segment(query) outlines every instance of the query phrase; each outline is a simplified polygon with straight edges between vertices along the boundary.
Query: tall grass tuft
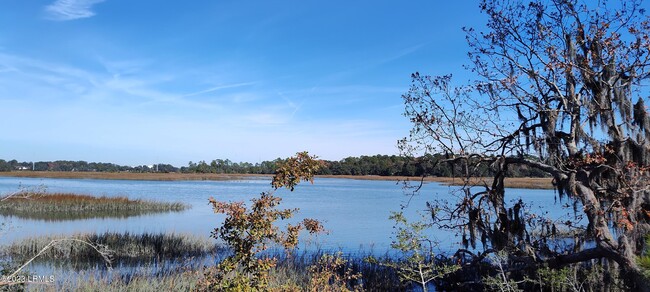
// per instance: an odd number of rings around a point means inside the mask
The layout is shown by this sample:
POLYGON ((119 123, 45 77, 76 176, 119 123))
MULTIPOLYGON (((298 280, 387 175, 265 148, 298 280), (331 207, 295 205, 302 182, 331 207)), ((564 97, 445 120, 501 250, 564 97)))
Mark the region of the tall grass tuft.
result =
POLYGON ((186 204, 178 202, 161 202, 137 199, 131 199, 124 197, 108 197, 104 196, 100 197, 86 195, 66 193, 40 193, 22 192, 8 197, 3 197, 0 206, 0 215, 9 216, 14 216, 22 218, 45 220, 67 220, 114 217, 122 218, 147 214, 151 213, 170 212, 178 212, 189 208, 190 206, 186 204))

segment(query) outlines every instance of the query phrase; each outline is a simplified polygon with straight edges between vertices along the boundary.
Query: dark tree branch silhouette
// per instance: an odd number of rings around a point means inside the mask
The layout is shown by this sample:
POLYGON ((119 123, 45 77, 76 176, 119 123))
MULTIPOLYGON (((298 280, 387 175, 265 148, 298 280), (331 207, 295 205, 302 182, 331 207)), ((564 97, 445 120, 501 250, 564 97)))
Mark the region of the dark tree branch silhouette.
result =
POLYGON ((644 100, 649 93, 643 86, 650 76, 650 23, 639 0, 585 2, 572 0, 516 1, 484 0, 479 6, 488 18, 486 33, 466 28, 471 64, 468 68, 480 77, 474 84, 463 87, 452 88, 450 76, 434 77, 413 74, 413 86, 403 97, 406 107, 405 115, 414 123, 410 136, 401 141, 403 150, 431 153, 446 152, 448 157, 437 162, 458 161, 462 163, 462 176, 466 183, 458 202, 451 206, 438 204, 433 218, 446 226, 462 230, 464 244, 474 246, 479 240, 485 250, 506 251, 511 259, 524 259, 528 266, 544 266, 556 267, 597 259, 609 261, 630 287, 649 290, 635 259, 642 251, 650 225, 650 196, 648 190, 650 155, 650 120, 644 100), (586 228, 574 221, 556 222, 526 213, 524 203, 508 204, 504 182, 510 166, 523 165, 540 170, 552 176, 559 196, 573 202, 578 214, 586 219, 586 228), (472 177, 486 174, 477 172, 481 165, 489 165, 494 175, 491 183, 476 189, 471 187, 472 177), (558 241, 567 238, 574 240, 570 248, 559 248, 558 241))

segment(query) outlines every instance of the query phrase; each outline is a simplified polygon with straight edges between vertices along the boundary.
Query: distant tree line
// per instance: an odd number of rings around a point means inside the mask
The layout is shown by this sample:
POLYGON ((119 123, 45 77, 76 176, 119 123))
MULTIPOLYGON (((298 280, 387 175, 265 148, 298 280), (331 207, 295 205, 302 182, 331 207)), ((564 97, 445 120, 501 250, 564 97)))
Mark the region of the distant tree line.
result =
MULTIPOLYGON (((378 155, 370 156, 350 157, 337 161, 326 161, 326 166, 318 174, 345 175, 369 175, 392 176, 425 176, 448 177, 455 176, 461 173, 462 164, 458 161, 455 163, 438 163, 447 157, 441 154, 437 154, 418 157, 411 157, 392 155, 378 155)), ((545 173, 525 166, 518 166, 508 170, 509 176, 516 177, 544 177, 545 173)), ((492 171, 489 164, 479 164, 481 165, 473 170, 478 176, 492 175, 492 171)))
MULTIPOLYGON (((427 176, 450 177, 461 173, 461 163, 436 163, 444 158, 441 154, 418 157, 409 157, 394 155, 383 155, 348 157, 338 161, 325 160, 325 166, 319 170, 318 175, 368 175, 391 176, 427 176)), ((261 174, 271 174, 275 172, 277 163, 283 160, 279 159, 254 164, 246 162, 235 163, 229 160, 216 159, 209 163, 205 161, 189 162, 188 166, 179 168, 181 172, 190 173, 261 174)), ((546 175, 542 172, 524 165, 513 167, 509 171, 509 175, 513 177, 542 177, 546 175)), ((474 170, 478 175, 492 175, 489 164, 484 164, 474 170)))
MULTIPOLYGON (((149 172, 173 173, 175 172, 192 173, 245 174, 273 174, 276 169, 276 165, 283 160, 279 158, 274 160, 257 163, 241 162, 237 163, 227 159, 216 159, 209 162, 204 161, 194 162, 190 161, 187 166, 178 167, 168 164, 159 164, 135 166, 125 166, 109 163, 57 160, 59 161, 19 162, 15 160, 7 161, 0 159, 0 171, 68 171, 91 172, 134 172, 138 173, 149 172)), ((338 161, 331 161, 325 160, 325 165, 317 174, 326 175, 368 175, 391 176, 428 176, 449 177, 462 173, 461 163, 436 163, 448 158, 441 154, 418 157, 409 157, 393 155, 383 155, 348 157, 338 161)), ((541 177, 546 176, 542 171, 519 164, 508 169, 508 175, 514 177, 541 177)), ((489 164, 480 164, 473 171, 478 175, 487 176, 492 175, 489 164)))
POLYGON ((228 159, 218 159, 212 160, 209 164, 205 161, 200 161, 197 163, 190 161, 187 167, 181 167, 179 172, 190 173, 210 173, 233 174, 274 174, 276 169, 276 164, 283 160, 279 158, 272 161, 265 161, 253 164, 248 162, 233 162, 228 159))
POLYGON ((64 172, 68 171, 72 172, 76 171, 81 172, 179 172, 179 168, 173 166, 168 164, 146 165, 136 166, 124 166, 111 163, 60 160, 54 161, 24 162, 19 162, 16 160, 5 161, 7 160, 0 159, 0 171, 64 171, 64 172))

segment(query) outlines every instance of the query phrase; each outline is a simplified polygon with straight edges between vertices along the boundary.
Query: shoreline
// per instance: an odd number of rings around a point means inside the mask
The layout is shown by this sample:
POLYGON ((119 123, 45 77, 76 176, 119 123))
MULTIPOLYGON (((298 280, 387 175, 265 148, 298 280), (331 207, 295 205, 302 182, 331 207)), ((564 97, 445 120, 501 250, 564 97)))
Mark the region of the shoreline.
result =
MULTIPOLYGON (((554 189, 552 182, 552 178, 520 177, 505 178, 504 184, 505 183, 506 188, 539 189, 554 189)), ((391 176, 363 175, 320 175, 315 177, 347 179, 370 180, 397 181, 404 181, 419 182, 423 177, 391 176)), ((462 178, 456 177, 426 177, 422 180, 425 182, 435 182, 450 186, 462 186, 463 182, 462 178)), ((493 179, 489 177, 477 177, 472 180, 471 186, 483 186, 484 184, 491 185, 493 179)))
MULTIPOLYGON (((119 172, 63 172, 41 171, 13 171, 11 172, 0 172, 0 177, 50 178, 69 179, 95 179, 118 180, 140 180, 163 181, 175 181, 210 180, 214 181, 233 180, 238 180, 256 178, 272 178, 271 174, 226 174, 204 173, 141 173, 119 172)), ((505 178, 505 184, 507 188, 542 189, 553 189, 552 178, 540 178, 518 177, 516 178, 505 178)), ((421 181, 422 177, 389 176, 367 175, 317 175, 316 178, 332 178, 366 180, 399 181, 406 180, 416 182, 421 181)), ((425 177, 424 182, 435 182, 453 186, 458 186, 463 184, 462 178, 455 177, 425 177)), ((480 186, 487 182, 489 186, 491 183, 491 178, 476 178, 474 185, 480 186)))

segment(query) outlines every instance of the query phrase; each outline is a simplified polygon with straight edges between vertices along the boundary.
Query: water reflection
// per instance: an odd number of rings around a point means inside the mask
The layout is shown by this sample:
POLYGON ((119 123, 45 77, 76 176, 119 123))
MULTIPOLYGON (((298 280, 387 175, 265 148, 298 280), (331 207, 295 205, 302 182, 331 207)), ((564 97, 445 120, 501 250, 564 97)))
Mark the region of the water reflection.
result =
POLYGON ((46 213, 40 212, 32 212, 25 210, 0 210, 0 215, 3 221, 13 221, 17 219, 27 219, 33 221, 58 222, 75 220, 96 219, 124 219, 132 217, 141 217, 145 215, 173 212, 181 212, 179 211, 165 211, 143 210, 134 210, 112 211, 105 210, 103 211, 88 211, 66 212, 50 212, 46 213))

